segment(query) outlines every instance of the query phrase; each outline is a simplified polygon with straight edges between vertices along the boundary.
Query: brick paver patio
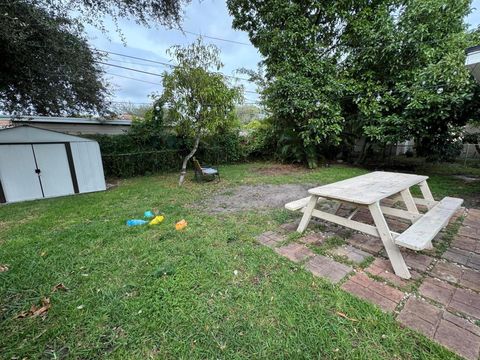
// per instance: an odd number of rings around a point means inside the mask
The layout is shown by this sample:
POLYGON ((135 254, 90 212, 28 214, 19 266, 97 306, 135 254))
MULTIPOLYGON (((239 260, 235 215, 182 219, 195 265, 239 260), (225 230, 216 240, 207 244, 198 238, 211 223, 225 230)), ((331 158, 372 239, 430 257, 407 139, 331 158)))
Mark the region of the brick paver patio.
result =
POLYGON ((372 256, 370 254, 360 249, 358 249, 350 245, 346 245, 344 246, 338 247, 331 251, 332 254, 339 256, 344 257, 350 261, 359 264, 361 263, 370 256, 372 256))
POLYGON ((480 351, 480 328, 465 319, 450 313, 423 300, 411 296, 397 319, 400 323, 405 326, 422 333, 426 336, 436 341, 464 357, 468 359, 477 359, 480 351))
POLYGON ((460 312, 480 320, 480 296, 476 293, 470 290, 456 287, 438 279, 434 278, 426 278, 419 288, 419 293, 424 297, 435 301, 439 303, 449 310, 456 312, 460 312))
POLYGON ((304 244, 313 244, 320 245, 327 237, 326 235, 318 233, 311 233, 304 236, 297 240, 304 244))
POLYGON ((260 235, 255 239, 261 244, 272 248, 276 246, 280 243, 284 241, 286 238, 284 235, 276 233, 272 231, 270 231, 260 235))
POLYGON ((304 245, 296 243, 292 243, 275 249, 276 252, 294 262, 301 262, 315 255, 311 250, 304 245))
POLYGON ((363 273, 357 273, 341 286, 343 289, 361 298, 374 303, 386 312, 393 312, 405 295, 403 292, 386 284, 374 280, 363 273))
MULTIPOLYGON (((296 231, 297 222, 282 225, 278 231, 265 233, 257 237, 257 242, 273 249, 279 254, 297 263, 301 263, 305 270, 332 283, 338 283, 341 288, 353 295, 375 304, 384 311, 397 314, 397 320, 404 326, 419 332, 465 358, 479 360, 480 351, 480 210, 471 209, 466 212, 457 234, 452 239, 448 232, 442 231, 433 242, 434 246, 440 244, 451 244, 440 256, 436 250, 416 252, 401 248, 402 253, 413 278, 406 280, 396 276, 384 251, 382 242, 378 238, 358 233, 349 233, 340 227, 324 226, 329 232, 311 231, 304 236, 289 242, 284 232, 296 231), (329 247, 320 255, 316 253, 324 247, 331 235, 347 237, 346 244, 335 247, 329 247), (364 260, 374 255, 373 261, 366 265, 364 260)), ((364 211, 355 214, 356 220, 370 222, 371 220, 364 211)), ((463 210, 452 219, 450 224, 463 214, 463 210)), ((395 225, 400 228, 404 226, 401 222, 395 225)))
POLYGON ((310 260, 305 266, 306 269, 310 271, 314 275, 318 277, 326 278, 333 283, 337 283, 345 277, 349 273, 354 269, 349 266, 339 263, 327 257, 321 255, 317 255, 310 260))

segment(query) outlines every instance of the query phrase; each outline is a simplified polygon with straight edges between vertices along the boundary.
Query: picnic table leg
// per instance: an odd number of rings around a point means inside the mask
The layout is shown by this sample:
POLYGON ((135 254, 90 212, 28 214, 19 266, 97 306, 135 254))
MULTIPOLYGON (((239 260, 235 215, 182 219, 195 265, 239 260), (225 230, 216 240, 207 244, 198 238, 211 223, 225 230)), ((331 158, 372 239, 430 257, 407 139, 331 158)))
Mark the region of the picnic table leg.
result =
POLYGON ((408 211, 417 214, 419 214, 419 212, 411 194, 410 190, 408 188, 404 190, 403 190, 400 192, 402 199, 406 206, 408 211))
MULTIPOLYGON (((421 192, 425 200, 434 201, 436 201, 435 200, 430 190, 427 182, 426 181, 422 181, 419 185, 421 192)), ((433 206, 428 206, 426 207, 430 210, 432 207, 433 206)))
POLYGON ((297 232, 302 233, 304 232, 308 225, 311 219, 312 215, 312 213, 316 205, 318 200, 318 196, 312 195, 311 195, 310 199, 306 207, 301 220, 297 229, 297 232))
POLYGON ((396 275, 400 277, 408 280, 411 276, 401 253, 399 249, 395 243, 393 239, 387 223, 381 210, 380 205, 377 201, 376 203, 369 205, 369 209, 374 220, 377 229, 393 268, 396 275))

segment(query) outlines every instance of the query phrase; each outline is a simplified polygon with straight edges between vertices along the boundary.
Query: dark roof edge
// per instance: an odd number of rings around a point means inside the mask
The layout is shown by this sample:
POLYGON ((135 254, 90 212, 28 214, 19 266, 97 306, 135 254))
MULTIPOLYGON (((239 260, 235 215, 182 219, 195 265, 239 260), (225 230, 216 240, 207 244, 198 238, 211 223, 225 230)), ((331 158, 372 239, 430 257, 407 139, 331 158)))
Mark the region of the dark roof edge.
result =
POLYGON ((478 46, 468 47, 465 51, 465 53, 468 54, 478 51, 480 51, 480 45, 476 45, 478 46))

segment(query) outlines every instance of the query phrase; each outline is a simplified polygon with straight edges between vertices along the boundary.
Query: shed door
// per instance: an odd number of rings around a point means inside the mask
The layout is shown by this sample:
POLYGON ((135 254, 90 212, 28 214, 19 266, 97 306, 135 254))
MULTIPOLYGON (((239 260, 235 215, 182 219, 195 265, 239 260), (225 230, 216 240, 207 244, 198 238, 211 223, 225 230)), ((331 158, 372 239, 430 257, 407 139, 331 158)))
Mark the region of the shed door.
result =
POLYGON ((64 144, 34 144, 33 148, 37 166, 40 171, 40 180, 43 191, 45 197, 50 197, 74 194, 74 189, 67 156, 66 149, 64 144))
POLYGON ((35 173, 36 165, 31 145, 0 145, 0 179, 7 202, 10 202, 42 198, 42 192, 37 174, 35 173))

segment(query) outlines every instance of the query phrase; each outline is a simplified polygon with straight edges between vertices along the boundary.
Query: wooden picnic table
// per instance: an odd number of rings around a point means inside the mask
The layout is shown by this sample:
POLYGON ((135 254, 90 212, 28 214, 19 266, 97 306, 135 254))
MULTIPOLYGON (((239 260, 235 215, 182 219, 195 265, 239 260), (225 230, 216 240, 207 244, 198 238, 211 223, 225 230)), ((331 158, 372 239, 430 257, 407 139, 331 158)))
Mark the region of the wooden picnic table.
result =
POLYGON ((341 225, 373 236, 380 237, 396 274, 408 280, 411 276, 398 246, 402 246, 415 250, 420 250, 432 248, 431 240, 436 236, 462 204, 462 199, 447 197, 437 202, 433 197, 427 183, 428 177, 419 175, 377 171, 323 186, 316 187, 309 190, 310 196, 302 199, 291 202, 285 205, 286 209, 303 211, 303 215, 299 225, 297 231, 303 233, 307 227, 312 217, 314 217, 341 225), (354 205, 356 210, 347 217, 342 217, 334 213, 329 213, 315 208, 320 199, 334 200, 338 202, 337 210, 341 203, 346 203, 354 205), (406 230, 400 234, 390 230, 384 215, 396 217, 408 220, 413 224, 406 230), (367 224, 351 219, 360 207, 367 207, 372 215, 374 225, 367 224), (406 210, 388 206, 380 202, 387 198, 392 198, 405 204, 406 210), (410 186, 418 185, 422 194, 422 198, 414 198, 410 191, 410 186), (429 210, 425 213, 419 213, 417 205, 423 205, 429 210))

